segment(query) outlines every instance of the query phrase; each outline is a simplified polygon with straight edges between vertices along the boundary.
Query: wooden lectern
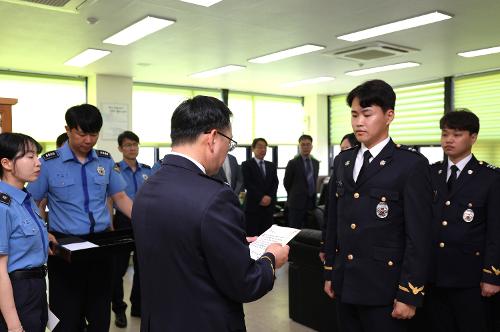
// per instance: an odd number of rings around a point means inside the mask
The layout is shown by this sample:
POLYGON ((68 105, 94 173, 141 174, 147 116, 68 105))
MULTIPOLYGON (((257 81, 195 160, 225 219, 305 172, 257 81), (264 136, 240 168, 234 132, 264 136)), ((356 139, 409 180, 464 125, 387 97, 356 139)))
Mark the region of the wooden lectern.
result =
POLYGON ((8 98, 1 98, 0 96, 0 133, 5 132, 11 132, 12 130, 12 105, 18 104, 17 103, 18 99, 8 98))

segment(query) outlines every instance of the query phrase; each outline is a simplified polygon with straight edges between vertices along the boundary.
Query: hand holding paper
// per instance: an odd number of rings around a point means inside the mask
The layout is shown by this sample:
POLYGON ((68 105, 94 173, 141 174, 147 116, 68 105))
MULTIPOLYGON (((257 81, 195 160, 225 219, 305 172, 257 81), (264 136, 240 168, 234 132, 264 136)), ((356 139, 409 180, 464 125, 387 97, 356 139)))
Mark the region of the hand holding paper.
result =
POLYGON ((266 250, 271 244, 279 243, 283 246, 287 244, 291 239, 297 235, 301 231, 298 229, 273 225, 268 230, 258 237, 256 241, 253 242, 249 245, 251 258, 254 259, 258 259, 266 250))

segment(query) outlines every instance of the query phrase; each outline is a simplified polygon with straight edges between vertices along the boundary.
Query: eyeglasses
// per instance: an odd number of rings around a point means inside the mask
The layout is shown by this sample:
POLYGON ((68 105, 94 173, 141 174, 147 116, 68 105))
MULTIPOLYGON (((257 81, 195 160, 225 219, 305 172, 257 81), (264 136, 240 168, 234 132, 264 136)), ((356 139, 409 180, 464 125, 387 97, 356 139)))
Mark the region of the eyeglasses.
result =
MULTIPOLYGON (((229 147, 228 151, 233 151, 237 146, 237 142, 231 138, 222 133, 218 131, 216 131, 216 133, 228 139, 229 141, 229 147)), ((207 134, 208 134, 212 131, 208 131, 204 133, 207 134)))
POLYGON ((139 147, 139 143, 126 143, 128 144, 124 144, 123 143, 122 148, 128 149, 133 148, 137 148, 139 147))

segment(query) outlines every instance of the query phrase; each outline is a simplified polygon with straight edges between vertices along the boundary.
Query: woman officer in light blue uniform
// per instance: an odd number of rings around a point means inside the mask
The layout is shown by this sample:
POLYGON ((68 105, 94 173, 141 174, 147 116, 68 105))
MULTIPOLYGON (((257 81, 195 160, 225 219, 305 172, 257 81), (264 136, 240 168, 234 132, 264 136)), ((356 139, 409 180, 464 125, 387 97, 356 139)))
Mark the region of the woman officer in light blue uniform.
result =
POLYGON ((15 133, 1 133, 0 141, 0 252, 0 332, 20 332, 24 331, 44 332, 47 321, 47 305, 45 277, 46 273, 46 263, 49 250, 49 240, 45 223, 38 214, 38 209, 30 195, 24 187, 27 182, 31 182, 37 179, 40 173, 40 162, 37 155, 41 146, 32 138, 26 135, 15 133))

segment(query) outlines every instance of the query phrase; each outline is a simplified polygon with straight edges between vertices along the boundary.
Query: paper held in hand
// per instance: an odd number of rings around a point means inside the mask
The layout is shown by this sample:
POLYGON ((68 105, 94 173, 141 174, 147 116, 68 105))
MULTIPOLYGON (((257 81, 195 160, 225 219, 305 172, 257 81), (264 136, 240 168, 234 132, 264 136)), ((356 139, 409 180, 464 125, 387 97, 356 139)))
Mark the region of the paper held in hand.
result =
POLYGON ((279 243, 285 245, 300 232, 300 229, 279 226, 277 225, 273 225, 253 242, 249 245, 250 253, 251 258, 255 260, 264 254, 265 250, 270 244, 275 243, 279 243))

